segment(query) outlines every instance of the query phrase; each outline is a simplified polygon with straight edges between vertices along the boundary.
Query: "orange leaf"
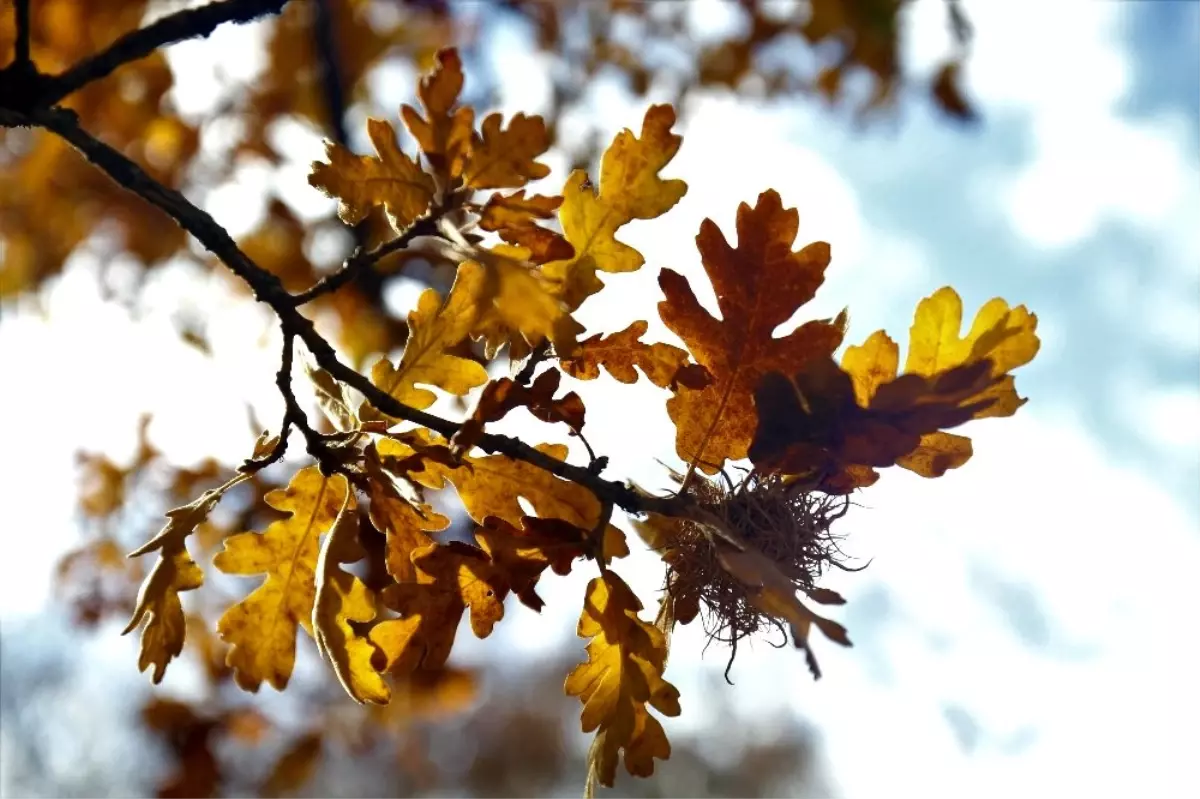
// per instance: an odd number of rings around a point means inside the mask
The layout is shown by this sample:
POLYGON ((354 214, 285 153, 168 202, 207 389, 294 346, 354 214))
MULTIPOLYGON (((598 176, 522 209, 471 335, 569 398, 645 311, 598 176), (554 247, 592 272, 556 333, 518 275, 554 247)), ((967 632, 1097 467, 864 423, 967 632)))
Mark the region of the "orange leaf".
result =
POLYGON ((481 211, 480 227, 485 230, 497 232, 504 241, 523 248, 529 251, 529 260, 537 265, 550 261, 569 259, 574 256, 574 247, 558 233, 538 225, 535 220, 549 218, 563 201, 563 197, 535 195, 526 199, 523 189, 510 196, 503 196, 498 193, 493 194, 481 211))
POLYGON ((385 439, 364 449, 364 464, 368 480, 368 494, 371 500, 369 515, 371 523, 387 537, 385 562, 388 573, 400 583, 416 579, 411 561, 413 553, 434 542, 428 534, 446 529, 451 521, 424 503, 416 486, 407 475, 390 472, 388 468, 388 455, 398 455, 402 458, 412 453, 411 448, 399 442, 385 439))
POLYGON ((711 379, 704 367, 690 363, 687 351, 666 343, 646 344, 640 340, 649 327, 646 321, 636 321, 624 330, 604 337, 600 333, 579 343, 581 347, 575 356, 561 361, 560 365, 566 373, 578 379, 589 380, 599 377, 601 365, 619 382, 628 384, 636 382, 638 374, 635 367, 639 368, 652 383, 662 388, 674 388, 679 384, 695 389, 702 389, 711 379))
POLYGON ((727 460, 746 457, 757 423, 753 391, 763 375, 776 370, 791 374, 813 359, 827 358, 841 343, 845 319, 809 321, 784 338, 774 338, 773 331, 813 297, 822 280, 831 255, 827 243, 811 243, 796 253, 791 250, 799 225, 797 210, 784 208, 776 191, 761 193, 756 207, 740 204, 737 217, 738 247, 733 249, 712 220, 703 221, 696 243, 717 296, 722 318, 716 319, 700 305, 685 277, 665 268, 658 279, 667 299, 659 304, 659 314, 668 327, 684 340, 696 361, 710 371, 714 381, 700 391, 681 387, 668 402, 668 410, 677 430, 676 444, 678 456, 712 474, 727 460))

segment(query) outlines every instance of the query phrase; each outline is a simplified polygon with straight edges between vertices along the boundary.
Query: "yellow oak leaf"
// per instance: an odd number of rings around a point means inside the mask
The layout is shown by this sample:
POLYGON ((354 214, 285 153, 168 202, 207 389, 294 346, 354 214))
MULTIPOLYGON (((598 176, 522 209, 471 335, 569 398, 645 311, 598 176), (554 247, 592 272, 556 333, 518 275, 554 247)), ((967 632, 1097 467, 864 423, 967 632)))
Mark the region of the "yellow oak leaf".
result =
POLYGON ((360 425, 356 414, 350 404, 340 383, 327 371, 306 362, 305 369, 313 385, 319 407, 336 431, 345 432, 357 429, 360 425))
POLYGON ((464 82, 461 60, 456 48, 447 48, 437 52, 435 68, 431 73, 422 77, 418 84, 418 96, 429 117, 424 119, 417 110, 407 105, 401 106, 401 116, 435 172, 450 181, 461 177, 466 156, 472 144, 474 111, 471 107, 455 107, 464 82))
MULTIPOLYGON (((1037 318, 1022 306, 1011 309, 1003 299, 995 298, 981 307, 966 338, 959 338, 962 316, 962 301, 952 288, 945 287, 919 302, 910 333, 910 343, 904 374, 933 378, 945 376, 957 368, 968 367, 987 359, 989 366, 982 390, 956 403, 975 407, 970 419, 1012 415, 1025 401, 1016 394, 1014 380, 1007 372, 1031 361, 1040 346, 1036 333, 1037 318)), ((900 354, 896 343, 883 331, 876 331, 861 345, 850 345, 843 356, 841 367, 851 378, 857 403, 861 408, 879 407, 876 397, 882 392, 890 392, 889 410, 896 411, 897 383, 900 354)), ((927 477, 937 477, 966 463, 972 455, 972 443, 968 437, 933 429, 921 433, 919 446, 895 459, 896 464, 927 477)), ((867 469, 855 483, 862 485, 862 479, 874 481, 874 472, 867 469)))
POLYGON ((186 624, 179 593, 201 587, 204 574, 187 551, 186 540, 207 517, 220 499, 221 491, 209 491, 190 504, 167 511, 168 522, 156 536, 128 556, 134 558, 157 550, 159 557, 141 586, 132 618, 121 634, 127 634, 137 628, 143 620, 147 621, 141 637, 138 667, 141 672, 153 665, 152 681, 156 684, 160 682, 170 661, 181 653, 185 639, 186 624))
POLYGON ((330 528, 342 508, 348 490, 345 478, 340 476, 326 477, 314 465, 297 471, 286 489, 271 491, 264 500, 270 507, 288 513, 288 518, 273 522, 264 533, 246 532, 226 538, 223 550, 214 557, 214 565, 224 573, 240 575, 266 574, 266 580, 243 600, 227 609, 218 622, 218 634, 231 647, 226 659, 240 688, 255 693, 264 680, 280 691, 286 687, 294 665, 297 625, 310 632, 315 596, 315 577, 320 535, 330 528))
POLYGON ((400 613, 400 618, 381 621, 372 628, 369 638, 380 648, 384 670, 397 675, 441 669, 450 655, 462 615, 469 608, 472 630, 478 638, 489 636, 495 623, 503 617, 503 601, 509 589, 506 581, 483 550, 461 542, 446 544, 430 544, 414 553, 412 560, 416 568, 415 581, 395 584, 384 589, 382 596, 386 606, 400 613))
POLYGON ((589 756, 589 768, 596 770, 596 779, 605 786, 613 786, 619 751, 624 750, 626 768, 633 774, 648 776, 653 770, 653 757, 667 758, 670 748, 660 724, 648 724, 647 703, 668 717, 680 714, 679 691, 662 677, 666 656, 666 644, 663 632, 638 617, 642 604, 620 577, 610 571, 589 583, 577 631, 580 638, 592 638, 587 647, 588 660, 575 668, 567 677, 564 687, 568 695, 578 696, 583 703, 582 728, 584 732, 598 731, 597 740, 589 756))
MULTIPOLYGON (((419 409, 426 409, 436 401, 436 394, 420 385, 433 385, 452 394, 461 396, 488 381, 487 372, 480 363, 448 351, 468 336, 477 315, 485 277, 479 269, 460 269, 444 304, 435 289, 425 289, 408 319, 409 333, 401 359, 395 366, 385 357, 372 368, 372 382, 383 391, 408 406, 419 409)), ((387 418, 373 408, 365 407, 359 411, 364 420, 387 418)))
POLYGON ((564 200, 559 215, 565 238, 574 246, 574 257, 545 264, 542 272, 556 284, 556 293, 573 312, 589 296, 601 290, 604 285, 596 275, 597 270, 615 273, 635 271, 643 265, 645 259, 637 250, 615 239, 618 229, 636 219, 653 219, 669 211, 687 191, 686 182, 676 179, 662 179, 658 174, 678 151, 682 137, 669 132, 676 119, 674 109, 668 105, 654 105, 645 113, 640 139, 627 129, 618 134, 602 157, 598 193, 593 189, 584 170, 576 170, 568 178, 563 191, 564 200))
POLYGON ((666 299, 658 304, 660 317, 684 341, 696 361, 710 371, 712 382, 699 391, 680 386, 666 406, 677 429, 676 444, 679 457, 712 474, 727 460, 746 458, 758 422, 753 393, 760 379, 768 372, 794 373, 814 358, 828 358, 841 343, 846 319, 809 321, 783 338, 774 338, 773 331, 816 295, 831 257, 827 243, 815 242, 794 253, 791 249, 800 225, 796 209, 785 209, 776 191, 762 192, 755 207, 742 203, 737 214, 738 247, 732 248, 714 222, 705 219, 696 240, 707 273, 717 296, 721 315, 719 321, 700 305, 685 276, 665 268, 658 279, 666 299))
POLYGON ((466 186, 475 189, 519 188, 531 180, 539 179, 549 174, 549 167, 535 160, 548 150, 550 142, 544 120, 539 116, 527 116, 520 112, 511 119, 507 130, 502 129, 502 116, 494 112, 483 120, 480 137, 475 140, 463 170, 463 178, 466 186))
POLYGON ((383 207, 396 230, 401 231, 426 212, 434 195, 434 180, 419 165, 400 150, 391 124, 383 120, 369 119, 367 123, 368 134, 379 156, 358 156, 335 142, 326 142, 326 157, 330 163, 314 162, 308 180, 311 185, 331 197, 339 200, 338 214, 346 224, 359 224, 374 208, 383 207))
POLYGON ((662 388, 674 387, 678 383, 694 389, 702 389, 711 378, 703 367, 690 363, 688 351, 665 343, 646 344, 640 340, 649 327, 646 321, 636 321, 624 330, 604 337, 598 334, 581 342, 579 351, 572 357, 561 361, 560 365, 566 373, 578 379, 589 380, 599 377, 601 365, 619 382, 628 384, 636 382, 639 368, 653 384, 662 388))
POLYGON ((507 342, 511 358, 518 360, 544 341, 549 340, 558 355, 571 356, 578 346, 577 336, 585 329, 571 314, 569 307, 554 293, 555 287, 531 261, 531 252, 523 247, 499 245, 477 253, 478 263, 468 261, 459 266, 460 276, 465 270, 484 269, 486 279, 479 303, 480 312, 473 327, 472 337, 486 341, 486 354, 490 359, 507 342))
POLYGON ((994 401, 975 418, 1010 416, 1027 401, 1016 394, 1013 379, 1007 373, 1030 362, 1040 349, 1040 342, 1036 334, 1037 318, 1022 305, 1011 309, 1002 298, 993 298, 980 308, 966 337, 960 338, 962 315, 962 300, 952 288, 944 287, 919 303, 914 316, 904 373, 931 376, 957 366, 970 364, 985 358, 992 363, 992 375, 999 380, 987 389, 984 395, 994 401))
POLYGON ((354 563, 366 555, 357 539, 358 516, 353 492, 347 492, 343 505, 320 551, 316 565, 315 594, 312 621, 313 634, 319 654, 331 663, 335 675, 348 694, 359 703, 385 704, 390 698, 390 692, 379 672, 371 665, 376 646, 352 629, 351 622, 366 623, 375 619, 376 611, 373 593, 358 577, 340 568, 340 564, 354 563))

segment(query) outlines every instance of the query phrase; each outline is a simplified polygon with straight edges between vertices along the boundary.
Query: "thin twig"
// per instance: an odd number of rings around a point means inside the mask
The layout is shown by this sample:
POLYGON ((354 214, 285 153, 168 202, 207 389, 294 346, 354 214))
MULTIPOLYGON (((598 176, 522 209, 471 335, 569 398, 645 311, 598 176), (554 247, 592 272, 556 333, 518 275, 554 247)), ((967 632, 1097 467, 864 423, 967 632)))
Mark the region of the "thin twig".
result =
POLYGON ((14 7, 16 38, 14 49, 15 54, 13 64, 17 66, 19 70, 31 71, 32 64, 30 50, 31 27, 30 22, 30 0, 16 0, 14 7))
POLYGON ((184 40, 208 36, 223 23, 245 23, 266 15, 278 13, 288 0, 220 0, 197 8, 186 9, 167 16, 119 38, 103 51, 82 60, 63 73, 48 79, 38 101, 40 106, 50 106, 90 83, 108 75, 124 64, 149 56, 159 48, 184 40))
POLYGON ((324 277, 308 289, 294 296, 292 301, 297 308, 323 295, 332 293, 353 280, 364 271, 371 268, 385 257, 408 246, 414 239, 423 236, 431 236, 436 234, 436 220, 432 214, 416 220, 397 237, 369 251, 357 250, 346 260, 338 271, 324 277))

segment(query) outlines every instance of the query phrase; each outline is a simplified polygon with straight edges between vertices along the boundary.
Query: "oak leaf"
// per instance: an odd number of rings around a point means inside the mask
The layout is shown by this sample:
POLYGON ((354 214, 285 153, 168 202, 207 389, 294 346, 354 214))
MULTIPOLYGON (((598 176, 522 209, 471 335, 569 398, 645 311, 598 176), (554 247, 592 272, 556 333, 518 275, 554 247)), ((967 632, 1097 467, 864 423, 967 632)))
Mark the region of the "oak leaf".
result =
POLYGON ((561 381, 561 373, 553 368, 540 374, 529 387, 508 378, 500 378, 489 383, 482 392, 471 415, 451 440, 452 449, 461 452, 467 452, 475 445, 486 424, 501 420, 510 411, 523 406, 536 418, 547 423, 563 422, 575 433, 580 432, 585 420, 585 408, 578 394, 570 392, 558 399, 553 398, 561 381))
MULTIPOLYGON (((545 603, 536 592, 536 584, 547 567, 561 575, 569 574, 574 560, 589 555, 593 550, 590 532, 560 519, 550 518, 524 517, 519 528, 498 517, 488 517, 475 533, 476 540, 502 574, 509 588, 528 607, 539 612, 545 603)), ((608 530, 601 546, 608 559, 629 554, 623 537, 614 526, 608 530)))
POLYGON ((340 564, 349 564, 362 559, 366 554, 357 540, 359 518, 353 492, 347 492, 340 512, 324 542, 317 560, 312 628, 319 655, 328 659, 338 680, 349 695, 358 702, 382 704, 389 701, 391 692, 371 663, 376 647, 352 628, 351 622, 362 624, 370 622, 376 617, 374 597, 369 588, 356 576, 340 568, 340 564))
POLYGON ((381 621, 372 628, 370 638, 381 649, 384 669, 394 674, 405 674, 420 670, 436 670, 443 667, 452 649, 459 623, 464 612, 469 608, 472 630, 478 638, 489 636, 495 623, 503 617, 503 601, 508 589, 486 553, 478 548, 461 542, 446 544, 431 544, 414 553, 412 559, 416 569, 416 581, 390 585, 382 592, 385 605, 401 614, 401 618, 381 621))
POLYGON ((931 377, 908 373, 880 386, 865 409, 857 403, 852 379, 830 358, 811 362, 792 378, 774 372, 764 376, 754 397, 761 417, 750 457, 762 469, 813 480, 812 487, 831 493, 844 493, 877 480, 875 469, 892 465, 921 446, 922 437, 969 421, 995 400, 980 394, 994 383, 989 360, 954 367, 931 377))
POLYGON ((568 178, 563 191, 564 200, 559 215, 564 237, 574 246, 574 257, 545 264, 542 272, 556 284, 556 293, 571 310, 576 310, 587 297, 600 291, 604 285, 596 275, 597 271, 617 273, 635 271, 643 265, 644 257, 634 248, 617 240, 615 235, 621 227, 636 219, 653 219, 669 211, 687 191, 686 182, 676 179, 663 179, 658 174, 675 155, 682 138, 669 130, 675 122, 675 110, 667 104, 649 107, 644 117, 640 139, 627 129, 618 134, 602 157, 598 193, 583 170, 575 170, 568 178))
POLYGON ((422 117, 416 109, 407 105, 401 106, 401 116, 433 169, 449 182, 461 177, 465 159, 472 143, 473 133, 474 111, 471 107, 455 107, 464 82, 461 59, 456 49, 448 48, 438 51, 434 70, 419 80, 417 94, 429 117, 422 117))
POLYGON ((612 377, 622 383, 629 384, 636 382, 639 368, 653 384, 662 388, 675 388, 678 384, 694 389, 701 389, 712 380, 705 367, 691 363, 687 350, 664 343, 646 344, 640 340, 649 327, 646 321, 635 321, 625 330, 605 336, 598 334, 580 342, 580 349, 573 357, 559 361, 563 371, 579 380, 591 380, 600 376, 600 367, 604 367, 612 377))
POLYGON ((392 125, 384 120, 368 119, 367 132, 379 156, 357 156, 341 145, 331 141, 326 143, 326 156, 329 163, 313 162, 308 183, 339 202, 338 216, 348 224, 359 224, 374 208, 383 207, 397 232, 404 229, 426 212, 433 198, 434 180, 419 165, 400 150, 392 125))
POLYGON ((472 330, 472 338, 486 340, 486 353, 489 360, 507 342, 512 360, 519 360, 544 341, 549 340, 558 355, 571 356, 578 346, 577 336, 585 329, 571 314, 571 309, 556 293, 556 287, 532 261, 532 252, 524 247, 498 245, 476 253, 476 262, 468 261, 459 265, 459 274, 471 269, 481 269, 486 276, 478 305, 480 310, 472 330))
POLYGON ((393 472, 389 467, 389 455, 407 457, 413 452, 409 446, 396 441, 385 439, 364 449, 364 465, 368 480, 368 495, 371 501, 369 512, 370 522, 386 536, 385 564, 388 572, 398 582, 413 581, 416 576, 411 560, 414 552, 434 542, 429 534, 449 528, 450 520, 424 503, 417 486, 407 474, 393 472))
MULTIPOLYGON (((395 366, 384 357, 371 370, 372 383, 402 403, 417 409, 426 409, 436 401, 436 394, 420 385, 431 385, 456 395, 465 395, 472 389, 488 382, 487 371, 478 362, 451 352, 451 348, 465 339, 474 324, 485 285, 485 276, 480 269, 460 268, 448 297, 443 303, 435 289, 425 289, 408 318, 409 335, 401 359, 395 366)), ((387 418, 373 409, 363 408, 360 412, 364 419, 387 418)))
POLYGON ((483 120, 479 137, 475 139, 463 170, 463 178, 466 186, 475 189, 492 189, 519 188, 529 181, 542 178, 550 173, 549 167, 535 160, 549 149, 550 142, 544 120, 539 116, 527 116, 519 112, 510 121, 507 129, 502 129, 502 119, 500 113, 493 113, 483 120))
POLYGON ((214 557, 214 565, 224 573, 242 575, 266 574, 266 580, 243 600, 227 609, 218 622, 218 634, 231 645, 226 662, 234 668, 235 682, 246 691, 256 692, 264 680, 280 691, 286 687, 294 665, 297 625, 310 634, 316 587, 315 577, 320 535, 328 530, 339 514, 348 491, 345 477, 325 477, 315 465, 297 471, 286 489, 272 491, 264 498, 270 507, 288 513, 288 518, 273 522, 264 533, 243 532, 224 540, 224 549, 214 557))
POLYGON ((775 339, 773 332, 814 296, 830 260, 829 245, 818 241, 794 253, 791 249, 798 230, 797 210, 784 208, 776 191, 762 192, 755 207, 742 203, 737 214, 738 247, 732 248, 714 222, 705 219, 695 240, 716 294, 721 314, 719 321, 700 305, 686 278, 670 269, 663 269, 658 280, 666 298, 658 307, 663 322, 686 343, 694 359, 711 373, 713 381, 699 391, 680 386, 666 406, 677 429, 676 444, 679 457, 712 474, 726 461, 746 457, 757 423, 753 391, 764 374, 775 371, 791 374, 813 359, 826 358, 841 344, 845 319, 809 321, 785 337, 775 339))
POLYGON ((666 645, 662 631, 637 617, 643 605, 620 577, 610 571, 589 583, 577 631, 580 637, 592 639, 587 648, 588 660, 575 668, 567 677, 564 687, 567 694, 579 697, 583 703, 582 728, 584 732, 599 731, 589 756, 589 768, 595 770, 595 778, 605 786, 612 787, 620 751, 624 749, 626 769, 633 775, 648 776, 653 770, 653 757, 669 758, 670 747, 660 723, 647 713, 647 703, 668 717, 680 714, 679 691, 661 676, 665 667, 666 645))
POLYGON ((153 682, 160 683, 170 661, 181 654, 185 638, 186 624, 179 593, 201 587, 204 573, 189 555, 185 541, 206 518, 220 499, 221 491, 209 491, 193 502, 167 512, 168 522, 158 534, 142 546, 130 553, 131 558, 157 551, 160 556, 142 584, 132 617, 122 634, 127 634, 137 628, 143 620, 147 621, 141 637, 138 667, 141 672, 154 665, 153 682))
POLYGON ((484 230, 495 232, 505 241, 529 251, 529 260, 536 264, 573 258, 575 249, 561 234, 537 224, 537 219, 549 219, 563 202, 563 197, 536 195, 526 198, 523 189, 510 195, 494 193, 481 210, 479 225, 484 230))

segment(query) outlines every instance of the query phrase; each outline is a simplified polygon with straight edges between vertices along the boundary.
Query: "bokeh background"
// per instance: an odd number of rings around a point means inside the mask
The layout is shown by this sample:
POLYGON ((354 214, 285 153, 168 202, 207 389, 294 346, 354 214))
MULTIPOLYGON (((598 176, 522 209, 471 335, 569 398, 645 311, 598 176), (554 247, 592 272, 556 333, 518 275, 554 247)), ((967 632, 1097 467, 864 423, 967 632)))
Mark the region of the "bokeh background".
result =
MULTIPOLYGON (((667 677, 682 690, 683 716, 665 722, 675 753, 649 781, 620 776, 614 795, 846 796, 1191 795, 1200 789, 1191 761, 1199 708, 1193 615, 1200 598, 1200 198, 1200 4, 1189 2, 964 2, 955 6, 973 30, 963 37, 940 0, 908 2, 882 34, 848 12, 836 20, 860 34, 845 71, 838 43, 805 27, 815 8, 860 8, 855 2, 505 2, 293 1, 279 19, 224 29, 123 69, 73 100, 88 128, 178 186, 295 289, 339 263, 354 240, 304 178, 329 137, 366 152, 365 118, 394 118, 439 46, 460 46, 468 75, 464 99, 482 111, 545 113, 558 135, 543 193, 556 193, 571 166, 590 168, 621 127, 637 128, 650 102, 675 102, 684 144, 665 174, 688 181, 688 195, 663 219, 627 226, 622 237, 647 255, 643 271, 618 277, 580 313, 589 329, 617 330, 645 318, 656 340, 675 341, 656 319, 659 267, 702 275, 693 239, 704 216, 731 232, 737 205, 772 187, 801 212, 801 240, 829 240, 834 263, 805 319, 851 308, 850 342, 882 327, 903 339, 916 301, 944 284, 957 287, 968 310, 997 295, 1038 313, 1042 352, 1018 374, 1018 391, 1032 399, 1014 418, 970 423, 976 457, 937 482, 888 472, 843 520, 847 551, 869 568, 830 575, 854 649, 817 645, 825 677, 815 684, 795 650, 743 646, 725 685, 726 653, 689 627, 676 632, 667 677)), ((122 557, 160 527, 161 513, 223 480, 282 411, 273 383, 279 341, 270 316, 163 216, 118 192, 48 136, 9 130, 0 135, 0 519, 0 793, 6 796, 235 795, 576 795, 588 738, 578 731, 578 702, 561 694, 562 677, 583 653, 574 629, 588 568, 544 581, 541 615, 517 604, 484 642, 461 630, 453 662, 461 677, 429 692, 416 686, 385 713, 354 707, 304 640, 290 689, 243 695, 228 681, 217 642, 201 623, 160 687, 136 671, 136 640, 121 636, 145 565, 122 557)), ((675 460, 664 394, 643 382, 618 390, 607 377, 575 387, 588 405, 590 441, 611 458, 610 474, 662 489, 675 460)), ((375 277, 317 308, 319 324, 360 367, 402 346, 405 315, 425 286, 446 289, 452 272, 420 258, 394 259, 375 277)), ((53 72, 180 3, 34 1, 34 58, 53 72)), ((255 499, 289 475, 286 464, 224 502, 198 544, 217 548, 222 535, 265 523, 255 499)), ((206 588, 184 597, 199 621, 253 584, 207 571, 206 588)), ((617 568, 653 609, 662 574, 651 554, 637 551, 617 568)), ((557 432, 517 418, 505 431, 553 441, 557 432)), ((11 52, 10 3, 2 4, 0 62, 11 52)))

